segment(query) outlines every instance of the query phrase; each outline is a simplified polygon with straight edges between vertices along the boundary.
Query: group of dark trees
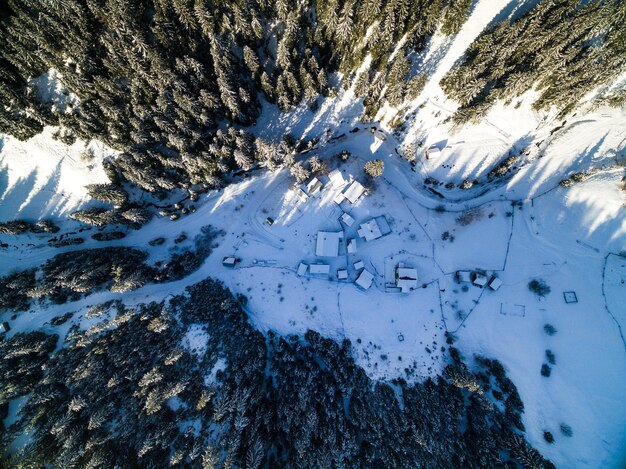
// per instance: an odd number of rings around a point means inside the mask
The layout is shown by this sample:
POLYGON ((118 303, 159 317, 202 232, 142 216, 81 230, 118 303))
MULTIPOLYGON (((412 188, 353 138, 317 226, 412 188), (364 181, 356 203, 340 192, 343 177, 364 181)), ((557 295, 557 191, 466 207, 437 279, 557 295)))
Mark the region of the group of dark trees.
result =
MULTIPOLYGON (((372 118, 386 101, 395 107, 419 95, 426 81, 417 59, 436 29, 447 35, 457 34, 470 11, 472 0, 327 0, 298 2, 257 0, 214 2, 206 0, 138 0, 79 0, 71 2, 33 2, 26 0, 10 0, 0 19, 0 100, 0 131, 26 140, 47 124, 60 126, 64 138, 100 139, 122 153, 106 165, 113 186, 100 194, 119 204, 125 196, 114 188, 125 180, 151 193, 163 193, 179 187, 192 193, 221 185, 225 173, 237 169, 248 170, 260 161, 271 167, 293 163, 293 158, 283 159, 292 151, 253 137, 245 128, 255 122, 261 108, 260 96, 286 110, 303 101, 315 107, 318 95, 332 93, 330 73, 342 72, 344 86, 354 84, 357 95, 364 97, 365 118, 372 118), (53 68, 67 91, 77 97, 62 105, 44 100, 31 79, 53 68), (372 57, 369 66, 356 75, 368 53, 372 57)), ((498 99, 510 100, 536 85, 540 92, 534 106, 544 109, 554 105, 566 113, 574 109, 584 94, 599 86, 606 86, 626 69, 625 35, 626 3, 621 0, 560 0, 539 2, 523 14, 493 25, 479 36, 456 67, 441 82, 446 93, 462 105, 454 118, 458 123, 481 118, 498 99)), ((79 214, 89 222, 125 221, 124 212, 79 214)), ((604 90, 597 101, 615 105, 624 104, 625 92, 604 90)))
POLYGON ((573 111, 587 93, 599 87, 604 87, 596 98, 596 102, 617 106, 626 105, 626 93, 623 88, 613 91, 609 87, 617 77, 626 71, 626 2, 619 0, 596 0, 585 2, 578 0, 538 1, 535 6, 520 17, 499 23, 482 33, 472 44, 458 67, 454 68, 440 83, 446 93, 462 105, 453 118, 458 122, 476 121, 483 117, 497 100, 509 101, 535 86, 539 94, 534 102, 535 109, 548 109, 554 105, 563 115, 573 111))
POLYGON ((410 385, 400 379, 392 386, 372 382, 353 359, 350 342, 339 344, 310 331, 303 337, 264 336, 252 327, 236 299, 218 283, 207 279, 166 304, 149 303, 130 310, 120 303, 105 305, 92 315, 102 319, 86 331, 72 326, 63 347, 48 357, 58 338, 38 332, 16 335, 0 344, 0 367, 3 379, 0 383, 0 409, 6 416, 8 400, 26 395, 15 423, 2 431, 3 467, 42 467, 50 463, 60 467, 323 467, 517 467, 518 462, 527 467, 554 467, 526 443, 508 409, 519 412, 523 407, 514 386, 498 363, 483 359, 482 373, 472 374, 456 354, 444 377, 410 385), (185 333, 200 324, 206 329, 206 350, 192 350, 185 346, 185 333), (13 439, 28 431, 28 440, 8 451, 13 439), (506 401, 507 412, 501 412, 491 395, 506 401))
POLYGON ((129 247, 110 247, 78 250, 61 253, 47 260, 40 268, 14 272, 0 278, 0 312, 5 310, 22 311, 28 309, 32 299, 47 299, 58 304, 76 300, 99 289, 106 289, 116 292, 124 292, 136 289, 147 283, 156 282, 164 282, 181 279, 198 269, 204 260, 211 254, 216 238, 222 233, 207 224, 194 239, 192 247, 183 248, 171 254, 167 260, 158 262, 153 266, 145 262, 148 256, 145 251, 129 247))
MULTIPOLYGON (((302 101, 314 106, 318 95, 329 93, 329 73, 341 71, 349 84, 366 53, 373 55, 371 65, 359 78, 357 87, 372 115, 385 100, 399 105, 406 96, 415 96, 425 84, 425 77, 418 74, 411 62, 440 24, 445 34, 456 34, 469 10, 470 0, 445 0, 410 2, 406 0, 331 0, 298 2, 255 0, 212 2, 205 0, 179 0, 172 2, 157 0, 81 0, 69 2, 33 2, 25 0, 10 0, 0 23, 0 98, 5 105, 0 108, 0 131, 24 140, 40 132, 44 125, 59 125, 64 136, 85 139, 98 138, 122 153, 107 165, 111 182, 128 181, 150 192, 168 191, 177 187, 192 190, 218 186, 225 171, 251 168, 255 162, 282 163, 277 143, 254 140, 244 127, 254 123, 261 109, 260 96, 286 110, 302 101), (43 100, 31 79, 53 68, 67 91, 77 98, 60 105, 43 100), (395 50, 400 39, 404 44, 395 50)), ((104 195, 119 204, 124 194, 110 192, 104 195)))
POLYGON ((59 231, 59 227, 49 220, 44 219, 33 223, 26 220, 18 219, 0 223, 0 234, 4 234, 17 235, 27 233, 55 233, 59 231))

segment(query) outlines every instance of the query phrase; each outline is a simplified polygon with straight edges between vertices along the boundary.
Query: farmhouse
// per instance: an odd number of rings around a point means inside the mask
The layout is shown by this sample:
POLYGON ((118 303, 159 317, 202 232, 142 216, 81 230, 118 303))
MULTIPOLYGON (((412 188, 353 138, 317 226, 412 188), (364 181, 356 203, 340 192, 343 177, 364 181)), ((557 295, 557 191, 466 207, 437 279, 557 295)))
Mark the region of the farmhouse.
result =
POLYGON ((300 276, 304 276, 306 273, 308 269, 308 265, 305 263, 301 262, 298 267, 297 271, 297 275, 300 276))
POLYGON ((298 187, 296 190, 296 194, 299 199, 304 202, 306 202, 307 201, 309 196, 308 195, 301 187, 298 187))
POLYGON ((363 185, 357 181, 353 181, 351 185, 344 191, 343 196, 346 199, 352 204, 355 204, 365 191, 365 189, 363 185))
POLYGON ((314 196, 318 193, 319 193, 322 188, 322 184, 317 177, 314 177, 307 185, 306 187, 308 192, 310 196, 314 196))
POLYGON ((355 281, 355 284, 362 289, 365 290, 369 289, 371 287, 373 280, 373 274, 369 272, 370 271, 364 269, 359 275, 355 281))
POLYGON ((367 241, 372 241, 392 232, 384 216, 379 216, 381 217, 374 218, 360 225, 360 229, 357 231, 359 236, 363 238, 367 241))
POLYGON ((329 232, 321 231, 317 233, 316 251, 316 255, 320 257, 337 257, 339 253, 339 243, 342 238, 343 240, 343 232, 329 232))
POLYGON ((329 173, 328 178, 329 176, 329 181, 328 185, 332 188, 338 189, 343 187, 346 183, 346 182, 340 170, 336 169, 329 173))
POLYGON ((345 197, 343 193, 339 192, 334 198, 333 201, 337 204, 339 205, 340 204, 344 201, 345 197))
POLYGON ((330 266, 326 264, 311 264, 309 267, 310 274, 315 275, 328 275, 330 272, 330 266))
POLYGON ((488 280, 488 279, 485 275, 478 273, 476 273, 473 283, 475 285, 481 287, 481 288, 485 286, 488 280))
POLYGON ((438 146, 434 145, 432 145, 427 149, 426 154, 426 158, 428 159, 433 158, 437 158, 441 156, 441 150, 438 146))
POLYGON ((350 214, 344 212, 341 216, 340 219, 347 227, 351 227, 354 223, 355 220, 354 219, 350 214))
POLYGON ((237 261, 237 260, 234 256, 223 257, 222 265, 226 267, 234 267, 237 261))
POLYGON ((349 239, 347 243, 347 250, 348 254, 355 254, 357 251, 357 246, 356 239, 352 239, 349 239))
POLYGON ((396 274, 395 278, 396 282, 396 286, 401 289, 402 293, 407 293, 413 289, 417 288, 417 270, 412 268, 405 267, 403 263, 400 263, 396 269, 396 274))
POLYGON ((494 276, 493 276, 489 282, 488 285, 490 289, 496 291, 500 288, 503 283, 500 279, 494 276))
POLYGON ((458 283, 470 283, 471 281, 471 272, 469 271, 457 271, 456 274, 456 279, 458 283))

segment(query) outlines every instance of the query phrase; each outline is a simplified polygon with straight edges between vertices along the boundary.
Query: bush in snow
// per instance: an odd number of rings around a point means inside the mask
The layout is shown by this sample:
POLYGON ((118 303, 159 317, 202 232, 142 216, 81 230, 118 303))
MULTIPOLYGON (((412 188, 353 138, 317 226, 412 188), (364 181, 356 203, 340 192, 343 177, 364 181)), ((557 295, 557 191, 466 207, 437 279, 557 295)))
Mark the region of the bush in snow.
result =
POLYGON ((549 324, 545 324, 544 326, 544 330, 547 335, 552 336, 556 334, 557 332, 557 330, 553 325, 549 324))
POLYGON ((39 233, 46 232, 55 233, 59 231, 59 227, 50 221, 48 220, 41 220, 34 223, 24 220, 12 220, 4 223, 0 223, 0 234, 6 234, 17 235, 30 232, 33 233, 39 233))
POLYGON ((290 173, 296 180, 300 184, 305 182, 309 178, 310 174, 309 170, 304 167, 301 162, 296 162, 290 169, 290 173))
POLYGON ((544 297, 551 292, 551 289, 544 280, 540 279, 532 279, 528 284, 528 289, 540 297, 544 297))
POLYGON ((571 426, 567 425, 569 424, 561 423, 560 426, 560 430, 563 435, 567 437, 571 437, 573 436, 573 432, 571 426))
POLYGON ((376 159, 367 162, 364 166, 364 170, 366 174, 373 178, 377 178, 383 175, 384 171, 384 163, 381 159, 376 159))

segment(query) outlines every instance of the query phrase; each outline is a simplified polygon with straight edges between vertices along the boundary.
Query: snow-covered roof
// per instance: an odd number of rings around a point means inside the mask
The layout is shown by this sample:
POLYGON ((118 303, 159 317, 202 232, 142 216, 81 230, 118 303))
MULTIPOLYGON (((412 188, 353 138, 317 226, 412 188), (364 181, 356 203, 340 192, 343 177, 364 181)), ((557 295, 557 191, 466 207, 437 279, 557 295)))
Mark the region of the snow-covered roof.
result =
POLYGON ((316 255, 320 257, 337 257, 339 252, 339 242, 343 237, 343 232, 329 232, 321 231, 317 233, 316 251, 316 255))
POLYGON ((225 266, 234 266, 236 262, 236 258, 231 256, 227 257, 224 257, 222 263, 225 266))
POLYGON ((373 280, 373 274, 368 271, 364 269, 359 275, 355 281, 355 284, 365 290, 369 289, 371 287, 373 280))
POLYGON ((340 204, 344 201, 345 197, 343 193, 339 192, 334 198, 333 200, 336 204, 340 204))
POLYGON ((296 195, 303 201, 309 200, 308 199, 308 194, 300 187, 298 187, 296 191, 296 195))
POLYGON ((348 273, 346 269, 339 269, 337 272, 337 276, 339 280, 346 280, 348 277, 348 273))
POLYGON ((498 290, 503 283, 500 279, 496 277, 492 277, 488 285, 491 289, 495 291, 498 290))
POLYGON ((459 280, 459 282, 471 282, 471 272, 469 271, 457 271, 457 275, 459 280))
POLYGON ((309 267, 310 273, 314 275, 317 274, 322 275, 331 273, 330 272, 330 266, 326 264, 311 264, 309 267))
POLYGON ((349 239, 347 243, 347 251, 349 254, 353 254, 357 252, 357 244, 356 239, 349 239))
POLYGON ((361 260, 356 262, 353 265, 355 270, 360 270, 364 268, 365 266, 363 261, 361 260))
POLYGON ((347 213, 343 213, 341 217, 340 218, 341 220, 346 226, 351 227, 353 224, 355 220, 354 219, 351 215, 347 213))
POLYGON ((311 196, 313 196, 318 193, 321 189, 322 188, 322 184, 317 177, 314 177, 307 185, 307 190, 311 196))
POLYGON ((329 185, 333 188, 339 188, 343 187, 346 183, 346 182, 340 170, 336 169, 337 170, 334 170, 328 174, 329 180, 329 185))
POLYGON ((438 146, 434 145, 431 145, 427 150, 428 156, 429 158, 436 157, 440 156, 442 151, 441 150, 438 146))
POLYGON ((396 286, 402 289, 400 290, 404 293, 416 288, 417 286, 417 270, 400 266, 396 270, 396 286))
POLYGON ((473 284, 478 286, 482 287, 487 283, 488 279, 485 275, 481 274, 476 274, 473 284))
POLYGON ((301 262, 298 267, 297 271, 297 275, 299 276, 303 276, 306 274, 308 267, 308 265, 304 263, 301 262))
POLYGON ((360 229, 358 231, 358 235, 363 238, 367 241, 371 241, 382 237, 382 233, 375 219, 372 219, 360 225, 360 229))
POLYGON ((351 203, 354 204, 361 196, 365 191, 365 189, 362 184, 355 180, 343 193, 344 197, 351 203))
POLYGON ((0 322, 0 333, 4 333, 10 330, 10 326, 9 325, 7 322, 0 322))

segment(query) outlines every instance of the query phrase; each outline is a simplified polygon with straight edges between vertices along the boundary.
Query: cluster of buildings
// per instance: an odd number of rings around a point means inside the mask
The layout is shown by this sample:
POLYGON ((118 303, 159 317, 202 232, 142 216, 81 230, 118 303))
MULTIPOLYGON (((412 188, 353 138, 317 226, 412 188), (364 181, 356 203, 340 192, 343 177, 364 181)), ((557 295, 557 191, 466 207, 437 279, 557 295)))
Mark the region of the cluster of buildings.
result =
MULTIPOLYGON (((297 268, 297 276, 333 277, 340 282, 347 282, 351 277, 356 287, 367 291, 374 283, 375 276, 362 259, 354 259, 358 252, 358 243, 375 241, 391 233, 391 227, 384 215, 370 218, 358 223, 350 210, 366 193, 365 187, 358 180, 347 180, 340 170, 336 169, 329 173, 324 182, 317 176, 295 190, 302 202, 321 193, 322 189, 334 190, 333 202, 341 208, 341 215, 337 218, 341 229, 333 230, 321 230, 317 232, 315 244, 315 255, 317 259, 311 263, 301 262, 297 268)), ((418 287, 418 270, 401 262, 395 265, 393 283, 389 281, 386 285, 387 291, 410 292, 418 287)), ((488 277, 483 271, 457 271, 455 278, 458 283, 470 283, 482 288, 487 287, 494 291, 500 288, 502 281, 495 276, 488 277)), ((240 260, 230 256, 223 259, 223 266, 232 267, 240 260)), ((427 149, 435 155, 441 150, 434 144, 427 149)), ((274 220, 268 218, 268 225, 273 224, 274 220)))
MULTIPOLYGON (((363 290, 368 290, 374 283, 374 275, 366 266, 362 259, 349 263, 349 256, 357 255, 359 239, 363 242, 371 242, 391 233, 391 229, 385 216, 374 217, 357 224, 355 218, 349 211, 349 207, 355 205, 366 193, 365 187, 357 180, 346 180, 340 170, 336 169, 328 174, 328 180, 324 183, 317 177, 313 177, 310 181, 296 189, 299 198, 304 201, 317 196, 324 188, 336 191, 332 201, 343 209, 338 219, 341 229, 336 231, 318 231, 315 246, 315 256, 319 259, 309 264, 301 262, 297 269, 298 276, 331 276, 331 259, 345 256, 347 261, 341 263, 341 267, 337 268, 337 262, 332 262, 335 266, 335 272, 336 280, 341 282, 346 281, 352 276, 355 285, 363 290)), ((417 288, 417 273, 416 269, 399 264, 396 270, 396 285, 400 291, 405 293, 417 288)))
POLYGON ((459 283, 470 283, 481 288, 487 287, 496 292, 501 286, 503 282, 499 278, 494 275, 489 277, 484 273, 477 271, 457 271, 455 275, 455 280, 459 283))
MULTIPOLYGON (((315 255, 319 258, 336 258, 342 256, 348 257, 357 254, 359 238, 365 242, 371 242, 392 232, 385 216, 374 217, 357 225, 355 218, 350 212, 343 210, 338 219, 342 229, 338 231, 319 231, 316 238, 315 255), (353 236, 347 236, 350 231, 353 236)), ((351 182, 346 181, 339 170, 334 170, 328 176, 327 186, 337 191, 332 201, 341 206, 344 202, 353 206, 366 192, 364 187, 360 182, 355 180, 351 182)), ((348 270, 352 270, 355 286, 367 291, 374 283, 374 275, 366 266, 363 260, 358 260, 350 264, 347 258, 345 264, 336 270, 336 280, 341 281, 348 281, 350 275, 348 270)), ((331 265, 323 260, 308 265, 302 261, 297 269, 298 275, 331 276, 331 265)), ((313 197, 322 187, 317 178, 313 178, 305 187, 299 189, 313 197)), ((402 291, 406 292, 413 288, 408 285, 408 277, 400 276, 399 281, 403 286, 402 291)), ((416 285, 417 277, 416 272, 411 274, 416 285)))
POLYGON ((307 183, 303 185, 296 190, 298 196, 302 201, 306 201, 310 197, 315 197, 320 193, 323 188, 338 190, 338 192, 333 199, 335 203, 340 204, 345 201, 354 205, 366 192, 365 188, 358 180, 347 181, 344 177, 340 170, 336 169, 328 174, 328 181, 324 184, 318 177, 314 177, 307 183))

